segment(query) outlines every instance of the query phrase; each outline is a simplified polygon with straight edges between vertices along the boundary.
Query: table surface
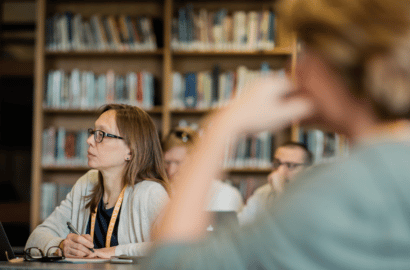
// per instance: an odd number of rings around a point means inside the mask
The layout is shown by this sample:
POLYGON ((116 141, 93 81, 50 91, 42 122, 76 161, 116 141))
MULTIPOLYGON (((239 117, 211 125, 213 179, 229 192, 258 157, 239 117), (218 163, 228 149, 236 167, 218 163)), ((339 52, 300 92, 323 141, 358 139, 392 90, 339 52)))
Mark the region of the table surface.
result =
POLYGON ((84 264, 64 263, 52 263, 30 262, 13 263, 5 262, 0 262, 0 269, 45 269, 45 270, 49 269, 53 269, 57 270, 62 269, 100 269, 109 270, 113 269, 120 270, 136 270, 140 269, 139 264, 122 264, 100 263, 88 263, 84 264))

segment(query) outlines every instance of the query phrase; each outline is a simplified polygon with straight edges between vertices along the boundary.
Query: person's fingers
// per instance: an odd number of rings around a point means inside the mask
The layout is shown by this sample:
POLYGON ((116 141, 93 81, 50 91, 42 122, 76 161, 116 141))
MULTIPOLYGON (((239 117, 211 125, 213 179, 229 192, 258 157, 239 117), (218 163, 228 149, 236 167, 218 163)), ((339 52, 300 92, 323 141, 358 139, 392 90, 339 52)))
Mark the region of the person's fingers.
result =
POLYGON ((310 117, 314 112, 314 108, 313 103, 308 100, 304 98, 294 98, 294 99, 284 102, 277 111, 277 114, 272 113, 273 121, 279 124, 282 122, 289 124, 294 121, 298 121, 310 117))
POLYGON ((93 248, 94 247, 93 243, 93 239, 92 239, 91 235, 87 234, 83 234, 82 236, 91 243, 92 246, 89 248, 93 248))
POLYGON ((96 251, 93 253, 88 254, 85 258, 89 258, 90 259, 99 257, 98 256, 98 250, 94 250, 96 251))
MULTIPOLYGON (((82 242, 86 241, 87 244, 88 242, 88 240, 81 236, 75 235, 73 236, 69 236, 71 237, 66 239, 65 248, 66 246, 69 248, 69 252, 73 253, 72 252, 72 250, 76 250, 80 251, 86 255, 90 253, 92 253, 89 249, 88 247, 81 243, 82 242)), ((66 252, 66 250, 63 251, 66 252)))
POLYGON ((89 248, 93 248, 94 246, 92 241, 90 240, 92 239, 87 239, 87 238, 83 236, 85 235, 76 235, 72 237, 73 241, 82 245, 89 248))
POLYGON ((72 247, 74 246, 68 246, 66 250, 67 250, 65 254, 67 254, 64 256, 68 257, 72 257, 70 258, 77 257, 84 257, 88 255, 84 252, 75 248, 72 247))

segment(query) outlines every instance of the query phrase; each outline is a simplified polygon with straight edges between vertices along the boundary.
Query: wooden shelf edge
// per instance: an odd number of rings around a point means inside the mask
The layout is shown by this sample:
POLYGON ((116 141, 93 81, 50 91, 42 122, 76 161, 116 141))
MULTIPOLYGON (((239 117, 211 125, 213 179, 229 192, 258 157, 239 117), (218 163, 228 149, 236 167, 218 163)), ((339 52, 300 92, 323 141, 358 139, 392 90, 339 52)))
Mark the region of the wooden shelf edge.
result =
POLYGON ((169 111, 173 114, 203 114, 212 112, 218 109, 212 109, 214 108, 208 109, 196 109, 192 108, 194 109, 172 109, 169 111))
MULTIPOLYGON (((64 109, 66 108, 50 108, 46 107, 42 109, 45 114, 77 114, 82 115, 91 114, 95 114, 99 112, 99 109, 84 109, 70 108, 64 109)), ((150 113, 156 114, 157 113, 162 113, 162 109, 163 110, 161 106, 157 106, 151 109, 144 109, 142 108, 145 112, 150 113)))
POLYGON ((86 166, 64 166, 52 165, 48 165, 46 166, 42 166, 42 170, 45 171, 49 171, 62 172, 69 171, 78 172, 87 171, 91 169, 90 167, 86 166))
POLYGON ((91 57, 95 56, 102 57, 100 56, 112 57, 119 56, 117 57, 126 56, 163 56, 163 52, 162 48, 157 50, 153 51, 71 51, 67 52, 55 51, 47 51, 46 50, 45 55, 51 57, 91 57))
POLYGON ((176 56, 288 56, 292 55, 292 49, 290 48, 277 48, 273 50, 262 51, 264 50, 258 51, 172 51, 172 54, 176 56))

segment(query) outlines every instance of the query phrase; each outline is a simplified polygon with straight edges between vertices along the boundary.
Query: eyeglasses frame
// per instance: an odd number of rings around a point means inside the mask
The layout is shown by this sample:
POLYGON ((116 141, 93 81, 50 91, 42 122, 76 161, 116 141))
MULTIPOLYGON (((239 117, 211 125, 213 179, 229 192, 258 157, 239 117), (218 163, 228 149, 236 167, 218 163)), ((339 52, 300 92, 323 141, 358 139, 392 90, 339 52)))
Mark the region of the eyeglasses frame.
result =
POLYGON ((56 246, 53 246, 49 248, 48 249, 45 256, 44 253, 40 248, 36 247, 31 247, 24 250, 24 260, 27 261, 31 261, 48 262, 52 262, 61 260, 65 259, 65 256, 63 255, 63 251, 60 247, 56 246), (60 256, 49 256, 48 254, 50 250, 50 249, 55 248, 58 250, 60 250, 62 255, 60 256), (33 249, 38 250, 41 256, 41 258, 33 258, 31 254, 29 252, 33 249))
POLYGON ((116 135, 105 132, 101 130, 95 130, 91 128, 88 129, 88 134, 90 135, 94 135, 94 138, 95 142, 100 143, 104 140, 105 137, 116 138, 116 139, 120 139, 124 140, 124 138, 116 135), (101 132, 103 134, 102 137, 101 141, 97 141, 97 132, 101 132))
POLYGON ((279 168, 281 165, 285 165, 289 170, 293 170, 300 166, 305 166, 309 164, 305 163, 301 163, 287 162, 283 162, 276 158, 275 157, 272 163, 273 167, 275 170, 279 168), (275 161, 278 161, 279 164, 276 168, 275 165, 275 161))

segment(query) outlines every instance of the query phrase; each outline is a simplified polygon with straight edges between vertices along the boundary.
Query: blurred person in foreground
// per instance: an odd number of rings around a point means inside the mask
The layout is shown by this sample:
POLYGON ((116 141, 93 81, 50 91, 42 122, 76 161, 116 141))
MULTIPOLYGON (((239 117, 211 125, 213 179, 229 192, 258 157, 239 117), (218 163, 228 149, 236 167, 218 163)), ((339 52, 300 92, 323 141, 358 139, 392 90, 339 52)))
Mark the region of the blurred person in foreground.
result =
POLYGON ((157 244, 145 266, 148 269, 343 269, 408 269, 410 265, 410 165, 410 124, 408 120, 410 109, 410 0, 365 0, 347 1, 325 0, 285 0, 278 3, 277 13, 288 30, 295 30, 303 45, 303 53, 298 59, 295 85, 291 85, 288 80, 275 76, 260 79, 248 87, 244 95, 213 117, 213 127, 206 132, 190 162, 181 169, 180 177, 174 180, 175 196, 167 207, 163 222, 152 234, 157 244), (250 225, 236 230, 228 228, 213 237, 203 238, 209 216, 200 211, 209 185, 208 179, 220 173, 226 136, 243 132, 256 132, 267 128, 275 132, 288 126, 295 120, 309 120, 330 131, 345 134, 354 145, 349 157, 337 163, 324 165, 305 172, 302 178, 290 184, 273 209, 250 225))
POLYGON ((275 202, 283 192, 286 184, 294 181, 295 177, 311 164, 312 160, 312 154, 306 147, 304 144, 293 142, 288 142, 283 144, 275 151, 273 165, 274 170, 268 175, 268 182, 254 191, 253 195, 248 199, 246 204, 240 213, 238 213, 239 224, 244 225, 254 221, 261 213, 275 202))
MULTIPOLYGON (((189 153, 198 137, 198 133, 190 127, 177 127, 171 131, 163 141, 162 145, 164 153, 165 168, 172 187, 172 181, 176 178, 181 165, 185 161, 189 158, 189 153)), ((207 196, 207 202, 205 210, 212 211, 233 211, 237 212, 241 210, 243 206, 243 199, 239 191, 234 187, 227 183, 225 183, 220 180, 212 180, 210 189, 207 196)))

